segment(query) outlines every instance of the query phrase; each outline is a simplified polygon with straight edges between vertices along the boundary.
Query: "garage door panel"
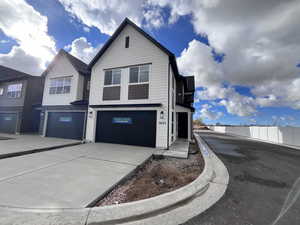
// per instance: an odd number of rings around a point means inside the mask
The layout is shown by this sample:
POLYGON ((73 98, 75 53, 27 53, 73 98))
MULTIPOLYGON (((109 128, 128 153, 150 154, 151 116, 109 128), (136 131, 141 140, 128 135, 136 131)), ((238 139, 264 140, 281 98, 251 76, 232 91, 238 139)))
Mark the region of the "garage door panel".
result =
POLYGON ((156 111, 98 111, 97 123, 96 142, 103 142, 120 144, 133 145, 152 147, 156 147, 156 111))
POLYGON ((85 117, 85 113, 83 112, 48 112, 47 129, 46 136, 51 137, 63 138, 70 139, 79 139, 79 140, 83 138, 84 123, 85 117))
POLYGON ((15 133, 16 131, 17 120, 18 116, 17 113, 0 113, 0 132, 5 133, 15 133))

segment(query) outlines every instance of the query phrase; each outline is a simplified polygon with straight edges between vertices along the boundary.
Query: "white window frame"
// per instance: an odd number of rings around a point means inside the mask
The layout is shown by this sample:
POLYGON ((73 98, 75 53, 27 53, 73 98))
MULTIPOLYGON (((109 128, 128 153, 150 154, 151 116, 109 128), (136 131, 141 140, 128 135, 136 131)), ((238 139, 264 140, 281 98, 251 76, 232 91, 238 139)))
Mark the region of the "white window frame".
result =
POLYGON ((22 97, 22 93, 23 85, 22 83, 16 83, 12 84, 9 84, 7 88, 7 97, 10 98, 20 98, 22 97), (11 90, 9 89, 14 89, 15 87, 15 90, 11 90), (12 93, 14 94, 9 94, 12 93))
POLYGON ((130 66, 129 69, 129 80, 128 78, 129 85, 136 85, 149 84, 150 82, 151 65, 152 64, 144 64, 142 65, 130 66), (149 70, 148 71, 148 81, 146 81, 140 82, 141 77, 140 73, 141 67, 145 67, 143 66, 148 66, 149 70), (136 66, 138 69, 138 82, 130 82, 130 70, 131 68, 135 68, 136 66))
POLYGON ((72 77, 70 76, 66 76, 64 77, 60 77, 50 78, 49 87, 49 92, 48 90, 49 95, 64 95, 69 94, 71 93, 72 81, 72 77), (70 89, 69 87, 69 92, 67 92, 57 93, 57 90, 59 87, 62 88, 63 91, 66 89, 64 88, 69 86, 65 85, 67 83, 71 84, 69 85, 70 89), (60 80, 62 80, 62 86, 58 86, 57 83, 58 82, 55 82, 56 86, 54 84, 53 86, 53 81, 57 80, 55 81, 60 80), (51 93, 51 88, 55 88, 55 92, 53 93, 51 93), (66 82, 67 79, 71 80, 69 81, 71 82, 66 82))
POLYGON ((121 68, 119 69, 110 69, 104 70, 104 75, 103 86, 106 87, 116 87, 121 86, 122 78, 122 70, 121 68), (106 72, 107 72, 110 71, 112 72, 112 80, 111 84, 105 84, 105 80, 106 72), (115 71, 120 71, 120 83, 118 84, 113 84, 114 82, 113 83, 114 79, 114 74, 113 72, 115 71))

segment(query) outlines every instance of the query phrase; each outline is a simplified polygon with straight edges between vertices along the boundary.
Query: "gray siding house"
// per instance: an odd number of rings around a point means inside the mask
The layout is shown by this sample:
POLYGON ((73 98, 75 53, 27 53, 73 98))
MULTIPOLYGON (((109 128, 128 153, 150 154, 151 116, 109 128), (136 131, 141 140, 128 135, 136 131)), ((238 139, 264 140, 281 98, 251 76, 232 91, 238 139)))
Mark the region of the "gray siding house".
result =
POLYGON ((43 77, 32 76, 28 74, 6 67, 0 65, 0 133, 31 133, 38 132, 40 117, 40 107, 42 100, 44 81, 43 77))
POLYGON ((63 138, 72 139, 84 139, 85 135, 86 114, 87 114, 89 92, 90 74, 88 67, 85 63, 63 50, 60 50, 59 52, 42 75, 45 79, 44 94, 42 104, 42 110, 40 128, 40 133, 42 136, 63 138))

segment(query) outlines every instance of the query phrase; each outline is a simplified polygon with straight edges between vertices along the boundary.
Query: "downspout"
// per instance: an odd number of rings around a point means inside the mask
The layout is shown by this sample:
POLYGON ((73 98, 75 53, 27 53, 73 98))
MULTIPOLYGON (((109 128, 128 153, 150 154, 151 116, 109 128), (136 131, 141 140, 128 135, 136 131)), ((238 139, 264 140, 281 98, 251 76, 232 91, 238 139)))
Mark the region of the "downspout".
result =
POLYGON ((170 105, 169 107, 170 99, 170 60, 169 58, 168 71, 168 115, 167 130, 167 150, 169 150, 169 115, 170 117, 169 113, 170 109, 169 111, 170 105))

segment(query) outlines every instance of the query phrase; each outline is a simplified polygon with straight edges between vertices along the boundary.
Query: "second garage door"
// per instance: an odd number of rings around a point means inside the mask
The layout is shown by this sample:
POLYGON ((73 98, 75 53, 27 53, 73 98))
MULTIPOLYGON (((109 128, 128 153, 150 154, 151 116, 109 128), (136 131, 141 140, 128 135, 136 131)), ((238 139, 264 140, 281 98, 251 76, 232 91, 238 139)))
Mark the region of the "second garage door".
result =
POLYGON ((85 116, 85 112, 48 112, 47 128, 46 135, 46 136, 50 137, 54 137, 70 139, 83 139, 84 126, 85 116))
POLYGON ((97 121, 96 142, 103 142, 121 144, 142 146, 151 147, 156 147, 156 111, 99 111, 97 117, 97 121))
POLYGON ((16 131, 17 120, 18 116, 17 113, 0 113, 0 132, 5 133, 15 133, 16 131))

